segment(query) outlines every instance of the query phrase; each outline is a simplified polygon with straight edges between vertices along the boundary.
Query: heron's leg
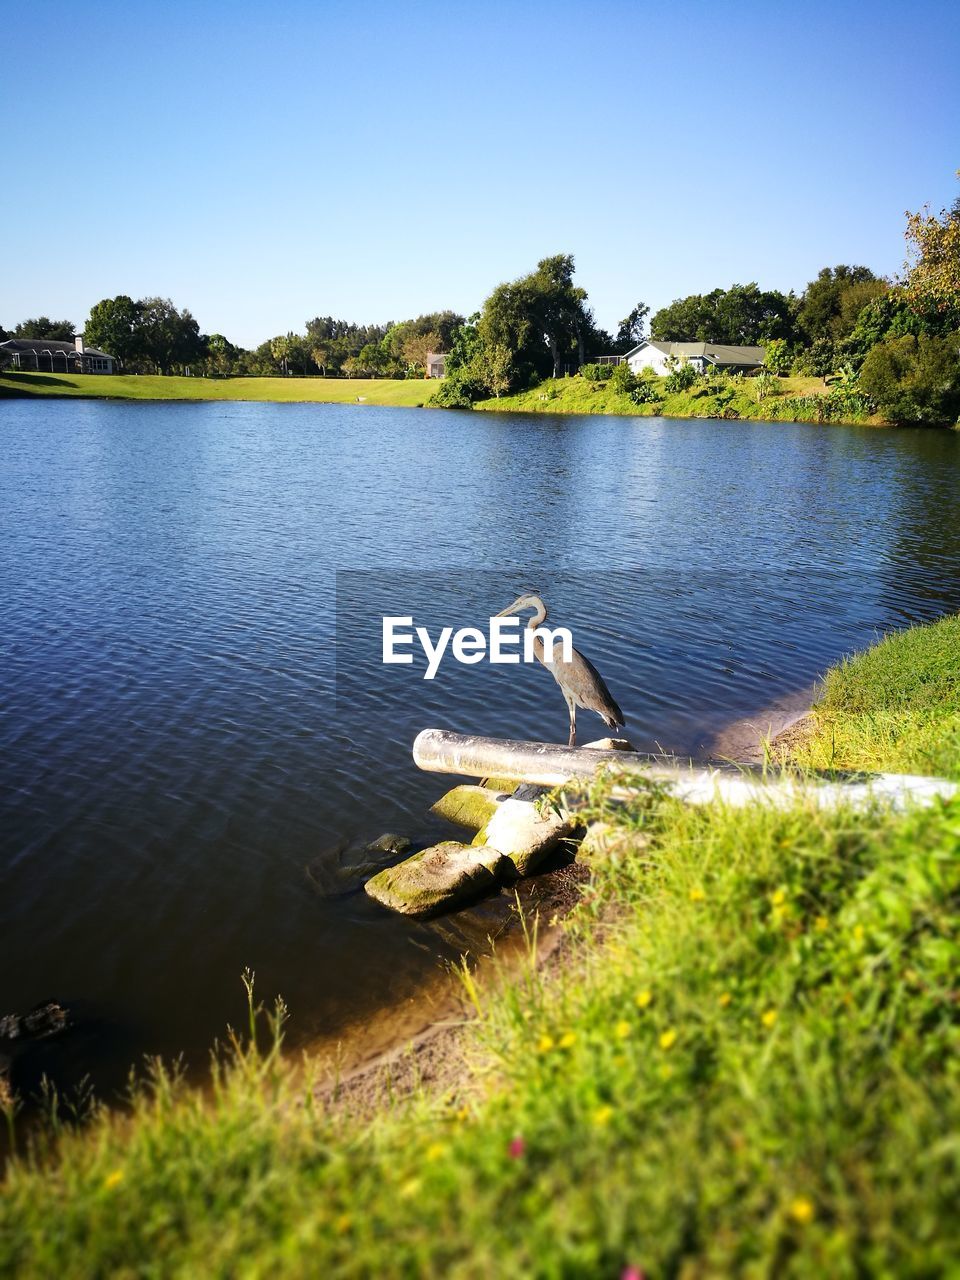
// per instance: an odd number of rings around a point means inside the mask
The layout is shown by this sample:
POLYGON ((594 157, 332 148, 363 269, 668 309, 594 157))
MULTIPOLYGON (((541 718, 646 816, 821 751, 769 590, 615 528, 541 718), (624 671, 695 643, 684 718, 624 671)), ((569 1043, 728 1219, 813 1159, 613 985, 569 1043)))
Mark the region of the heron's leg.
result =
POLYGON ((569 734, 568 747, 573 748, 576 743, 576 728, 575 724, 576 710, 576 703, 570 698, 566 698, 567 702, 570 720, 570 730, 569 734))

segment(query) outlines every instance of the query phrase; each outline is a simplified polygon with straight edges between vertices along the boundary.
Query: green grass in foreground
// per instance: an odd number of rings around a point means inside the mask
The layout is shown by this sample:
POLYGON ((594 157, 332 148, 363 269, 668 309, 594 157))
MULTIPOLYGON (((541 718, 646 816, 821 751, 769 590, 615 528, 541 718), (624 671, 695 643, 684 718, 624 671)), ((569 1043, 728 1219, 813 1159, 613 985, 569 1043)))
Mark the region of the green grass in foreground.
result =
POLYGON ((913 628, 890 636, 866 652, 854 656, 827 674, 822 697, 815 708, 815 733, 795 754, 799 762, 814 768, 877 769, 960 778, 960 616, 953 615, 931 626, 913 628))
POLYGON ((141 375, 71 375, 24 373, 0 373, 0 398, 45 396, 155 400, 234 400, 241 401, 357 403, 358 398, 371 405, 414 406, 428 403, 439 385, 437 381, 380 379, 271 378, 267 377, 216 379, 188 377, 141 375))
MULTIPOLYGON (((956 998, 960 888, 960 803, 904 815, 823 813, 801 804, 789 812, 686 807, 653 793, 619 816, 626 837, 619 851, 597 867, 582 904, 568 922, 574 957, 560 973, 533 964, 496 986, 471 987, 477 1015, 467 1037, 470 1071, 459 1090, 442 1097, 426 1089, 364 1121, 322 1107, 278 1054, 238 1049, 207 1101, 158 1070, 137 1095, 132 1119, 103 1115, 82 1132, 65 1132, 47 1161, 17 1162, 0 1196, 0 1270, 22 1276, 60 1274, 611 1276, 635 1266, 649 1275, 931 1275, 947 1273, 960 1252, 960 1054, 960 1010, 956 998)), ((952 671, 941 665, 920 682, 925 706, 936 707, 935 684, 952 689, 952 671)), ((911 642, 887 659, 891 696, 896 697, 895 662, 909 681, 911 642)), ((960 632, 946 628, 941 651, 960 661, 960 632)), ((956 774, 960 761, 955 744, 943 764, 956 774)), ((838 692, 855 663, 833 677, 838 692)))
MULTIPOLYGON (((579 376, 555 380, 549 379, 527 391, 481 402, 474 407, 481 410, 584 414, 608 414, 630 416, 661 416, 677 418, 713 418, 722 416, 722 410, 710 389, 698 385, 688 391, 665 396, 661 405, 638 405, 626 394, 616 392, 608 382, 590 382, 579 376)), ((742 420, 794 420, 794 415, 784 409, 791 397, 824 397, 828 391, 822 378, 791 377, 778 380, 777 393, 758 403, 753 392, 754 380, 749 378, 729 384, 736 391, 729 407, 742 420)), ((875 416, 857 418, 851 421, 876 425, 883 421, 875 416)), ((816 415, 801 412, 796 419, 816 421, 816 415)))

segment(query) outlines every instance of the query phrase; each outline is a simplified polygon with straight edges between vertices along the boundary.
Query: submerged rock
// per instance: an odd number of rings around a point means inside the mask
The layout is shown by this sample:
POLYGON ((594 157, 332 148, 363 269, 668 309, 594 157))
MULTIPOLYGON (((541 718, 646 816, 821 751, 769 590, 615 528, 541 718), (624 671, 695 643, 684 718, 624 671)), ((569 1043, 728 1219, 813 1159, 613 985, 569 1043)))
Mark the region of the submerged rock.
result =
POLYGON ((503 801, 489 821, 474 840, 474 845, 487 845, 496 849, 512 862, 520 876, 531 875, 538 864, 557 847, 560 841, 571 836, 576 828, 575 820, 568 814, 546 807, 541 808, 535 800, 512 797, 503 801))
POLYGON ((367 894, 388 908, 406 915, 426 915, 445 908, 453 908, 495 890, 499 885, 506 870, 502 854, 496 849, 447 841, 428 848, 396 865, 385 869, 367 881, 364 887, 367 894))
POLYGON ((386 833, 365 846, 365 852, 370 855, 377 855, 381 854, 401 856, 409 851, 412 846, 411 840, 406 837, 392 833, 386 833))
POLYGON ((455 787, 448 791, 431 806, 430 812, 455 824, 476 831, 482 828, 496 812, 500 798, 498 792, 482 786, 462 784, 455 787))
POLYGON ((0 1018, 0 1039, 14 1040, 25 1039, 43 1039, 57 1034, 66 1029, 69 1024, 69 1016, 67 1010, 56 1001, 48 1001, 36 1006, 25 1015, 13 1014, 0 1018))

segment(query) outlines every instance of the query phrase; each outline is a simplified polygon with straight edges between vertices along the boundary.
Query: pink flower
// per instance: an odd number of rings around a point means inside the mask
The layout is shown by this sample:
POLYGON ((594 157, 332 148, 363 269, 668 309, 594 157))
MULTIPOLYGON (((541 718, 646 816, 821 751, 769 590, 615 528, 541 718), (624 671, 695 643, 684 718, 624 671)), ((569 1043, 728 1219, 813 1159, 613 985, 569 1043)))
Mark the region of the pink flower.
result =
POLYGON ((621 1271, 621 1280, 645 1280, 644 1272, 639 1268, 632 1265, 628 1265, 621 1271))
POLYGON ((522 1158, 525 1152, 525 1141, 523 1137, 518 1135, 511 1140, 508 1147, 508 1153, 511 1159, 518 1159, 522 1158))

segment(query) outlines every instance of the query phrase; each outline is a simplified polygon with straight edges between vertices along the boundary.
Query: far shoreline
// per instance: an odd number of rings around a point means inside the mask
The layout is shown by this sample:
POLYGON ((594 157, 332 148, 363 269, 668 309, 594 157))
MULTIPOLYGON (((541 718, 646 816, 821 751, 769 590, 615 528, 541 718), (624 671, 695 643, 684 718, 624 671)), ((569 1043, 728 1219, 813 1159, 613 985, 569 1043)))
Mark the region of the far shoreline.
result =
MULTIPOLYGON (((85 375, 6 371, 0 374, 0 400, 74 399, 141 402, 342 404, 357 407, 442 408, 432 403, 442 383, 439 379, 375 379, 254 377, 220 378, 131 374, 85 375)), ((791 392, 802 392, 808 401, 825 400, 826 385, 818 389, 805 385, 822 379, 784 379, 779 393, 759 402, 750 397, 749 387, 738 395, 736 412, 723 416, 708 411, 712 406, 697 393, 686 392, 667 397, 660 404, 635 404, 626 396, 615 394, 605 383, 587 383, 577 377, 551 380, 518 394, 476 402, 473 412, 681 419, 711 421, 722 425, 740 421, 831 426, 840 425, 888 428, 913 425, 889 422, 878 415, 843 418, 825 417, 818 411, 789 413, 791 392)))

